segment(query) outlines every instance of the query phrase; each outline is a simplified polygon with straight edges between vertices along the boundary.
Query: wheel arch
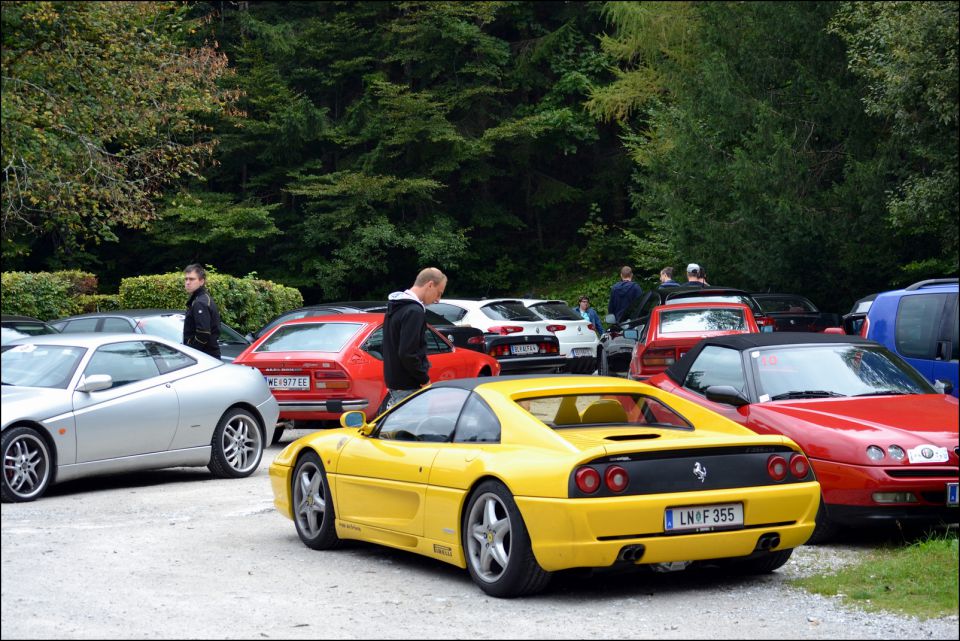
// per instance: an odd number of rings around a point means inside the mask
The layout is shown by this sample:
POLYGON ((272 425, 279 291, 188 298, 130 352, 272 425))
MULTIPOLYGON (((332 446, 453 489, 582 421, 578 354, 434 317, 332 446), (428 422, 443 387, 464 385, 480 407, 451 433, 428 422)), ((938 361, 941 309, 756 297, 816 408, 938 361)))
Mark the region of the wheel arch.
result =
POLYGON ((51 459, 51 475, 48 487, 56 482, 58 469, 58 452, 52 435, 44 425, 38 422, 30 420, 20 420, 3 427, 3 433, 18 427, 25 427, 33 429, 41 436, 47 446, 51 459))
POLYGON ((256 407, 248 402, 243 401, 239 401, 234 403, 224 410, 224 414, 233 409, 242 409, 249 412, 257 421, 258 427, 265 444, 267 443, 266 427, 264 418, 256 407))

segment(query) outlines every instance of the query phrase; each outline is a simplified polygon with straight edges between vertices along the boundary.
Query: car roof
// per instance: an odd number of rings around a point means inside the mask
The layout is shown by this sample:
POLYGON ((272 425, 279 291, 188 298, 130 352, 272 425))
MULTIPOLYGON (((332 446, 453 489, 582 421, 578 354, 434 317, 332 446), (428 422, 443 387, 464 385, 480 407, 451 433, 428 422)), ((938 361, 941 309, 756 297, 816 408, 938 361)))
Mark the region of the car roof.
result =
POLYGON ((825 334, 814 332, 774 332, 770 333, 750 333, 703 338, 681 358, 666 370, 667 376, 679 384, 684 381, 691 365, 702 350, 709 346, 718 346, 742 351, 757 348, 784 346, 827 344, 849 344, 869 346, 879 346, 877 342, 850 335, 825 334))
POLYGON ((23 315, 14 315, 4 314, 0 316, 0 321, 28 321, 32 322, 43 323, 43 321, 34 317, 27 316, 23 315))
POLYGON ((182 309, 137 308, 139 309, 126 309, 92 312, 56 319, 54 322, 60 322, 86 318, 116 317, 137 318, 174 314, 184 314, 186 310, 182 309))
POLYGON ((25 337, 17 340, 14 344, 63 345, 90 348, 95 348, 104 344, 127 341, 141 341, 148 338, 166 344, 184 346, 159 336, 149 335, 150 336, 125 332, 121 333, 110 333, 78 332, 76 333, 68 333, 48 334, 25 337))
POLYGON ((382 313, 356 312, 354 313, 339 313, 308 316, 287 320, 277 324, 277 327, 284 325, 310 323, 317 323, 318 321, 331 322, 354 323, 362 323, 367 324, 371 323, 382 322, 385 315, 382 313))

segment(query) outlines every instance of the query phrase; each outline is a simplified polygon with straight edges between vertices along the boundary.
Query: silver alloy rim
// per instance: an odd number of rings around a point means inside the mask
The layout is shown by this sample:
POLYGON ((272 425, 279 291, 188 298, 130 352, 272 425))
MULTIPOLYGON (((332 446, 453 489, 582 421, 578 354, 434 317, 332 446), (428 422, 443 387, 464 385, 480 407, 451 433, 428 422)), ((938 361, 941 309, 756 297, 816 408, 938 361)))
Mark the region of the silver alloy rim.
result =
POLYGON ((508 568, 511 548, 511 524, 507 509, 500 497, 492 493, 484 493, 474 503, 468 516, 466 527, 468 535, 467 550, 469 562, 475 573, 479 578, 487 582, 496 582, 508 568))
POLYGON ((304 535, 308 538, 314 538, 318 535, 322 524, 325 511, 325 490, 321 472, 315 464, 306 461, 299 469, 298 475, 294 482, 294 495, 293 500, 296 511, 297 522, 304 535))
POLYGON ((32 434, 24 434, 10 441, 4 453, 4 475, 8 488, 19 497, 25 499, 31 498, 40 492, 45 485, 50 472, 48 452, 46 446, 40 438, 32 434))
POLYGON ((248 416, 244 414, 237 414, 228 422, 223 431, 221 443, 225 458, 229 466, 236 471, 241 473, 246 472, 257 465, 262 447, 262 440, 258 425, 248 416))

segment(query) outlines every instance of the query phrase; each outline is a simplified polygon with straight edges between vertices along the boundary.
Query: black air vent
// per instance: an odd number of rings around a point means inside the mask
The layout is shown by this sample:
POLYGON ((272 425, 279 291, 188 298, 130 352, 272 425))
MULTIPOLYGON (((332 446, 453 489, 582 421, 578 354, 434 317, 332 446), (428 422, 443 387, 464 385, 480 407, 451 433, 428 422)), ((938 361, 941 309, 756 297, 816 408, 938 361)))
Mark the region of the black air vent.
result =
POLYGON ((606 436, 604 440, 621 441, 641 440, 659 438, 659 434, 644 433, 646 434, 620 435, 606 436))

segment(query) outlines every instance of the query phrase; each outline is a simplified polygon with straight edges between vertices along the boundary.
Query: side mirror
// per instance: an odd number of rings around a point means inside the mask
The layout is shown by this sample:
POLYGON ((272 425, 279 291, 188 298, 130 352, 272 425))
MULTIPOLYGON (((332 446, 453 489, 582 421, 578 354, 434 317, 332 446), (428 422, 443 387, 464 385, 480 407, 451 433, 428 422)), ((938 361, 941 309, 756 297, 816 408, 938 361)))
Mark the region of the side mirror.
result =
POLYGON ((604 322, 607 326, 608 325, 616 324, 617 320, 614 314, 607 314, 604 318, 604 322))
POLYGON ((342 427, 349 428, 359 428, 364 435, 369 435, 373 429, 373 425, 367 423, 365 413, 361 411, 350 411, 342 414, 340 418, 340 423, 342 427))
POLYGON ((725 385, 715 385, 707 387, 705 391, 705 395, 708 400, 719 403, 732 405, 738 408, 751 403, 739 390, 731 386, 725 385))
POLYGON ((254 340, 252 333, 247 333, 244 338, 246 339, 248 343, 252 343, 254 340))
POLYGON ((622 334, 624 338, 635 340, 639 340, 639 330, 635 329, 625 329, 622 334))
POLYGON ((944 379, 936 379, 934 386, 938 393, 946 394, 950 394, 953 390, 953 385, 951 381, 944 379))
POLYGON ((76 387, 76 391, 88 393, 108 389, 114 384, 111 376, 106 374, 98 374, 94 375, 84 376, 76 387))

